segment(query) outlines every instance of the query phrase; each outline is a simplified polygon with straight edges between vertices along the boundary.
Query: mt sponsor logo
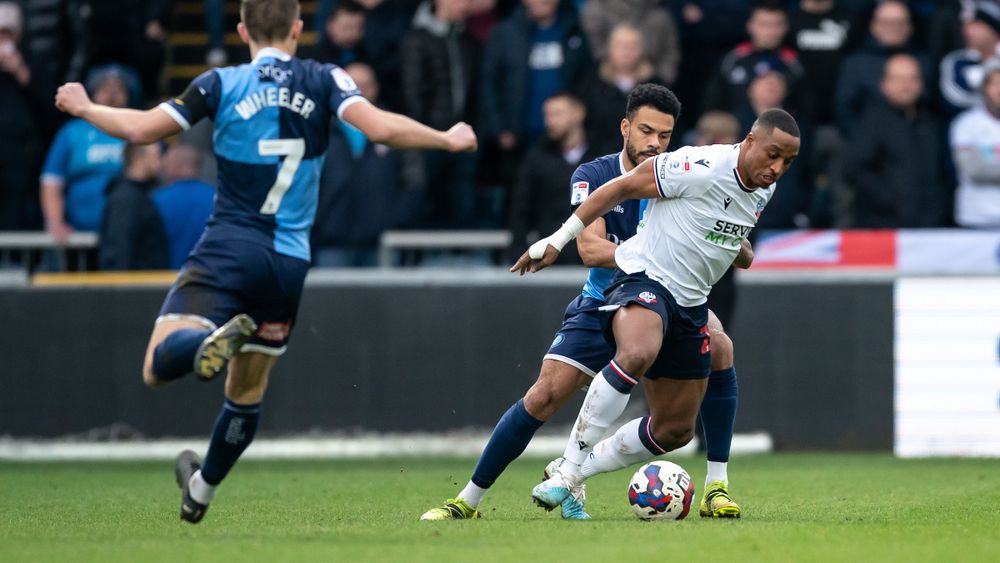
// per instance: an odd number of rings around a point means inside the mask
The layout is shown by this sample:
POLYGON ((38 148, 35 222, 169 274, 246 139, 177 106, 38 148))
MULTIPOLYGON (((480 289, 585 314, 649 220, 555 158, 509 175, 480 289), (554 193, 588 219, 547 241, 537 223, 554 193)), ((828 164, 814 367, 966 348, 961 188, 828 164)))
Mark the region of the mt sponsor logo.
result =
POLYGON ((707 232, 705 236, 705 240, 715 245, 733 248, 739 248, 741 241, 747 237, 752 230, 753 226, 740 225, 721 220, 717 220, 712 231, 707 232))

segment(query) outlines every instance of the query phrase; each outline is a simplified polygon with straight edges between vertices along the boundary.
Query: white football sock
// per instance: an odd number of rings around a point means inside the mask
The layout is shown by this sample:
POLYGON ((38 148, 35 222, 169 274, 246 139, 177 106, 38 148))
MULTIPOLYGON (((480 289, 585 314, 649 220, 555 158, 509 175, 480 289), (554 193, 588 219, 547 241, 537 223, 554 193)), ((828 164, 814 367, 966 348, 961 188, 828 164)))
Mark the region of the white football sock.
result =
POLYGON ((705 482, 705 486, 707 487, 709 483, 716 481, 722 481, 728 485, 728 477, 727 470, 728 462, 719 462, 707 461, 707 474, 705 482))
POLYGON ((593 475, 621 469, 633 464, 657 457, 645 447, 639 438, 639 428, 642 418, 637 418, 620 427, 612 436, 600 442, 594 447, 592 452, 583 463, 581 467, 581 476, 585 479, 593 475))
POLYGON ((458 498, 465 500, 468 504, 474 508, 478 507, 487 491, 487 490, 476 485, 470 480, 463 490, 459 493, 458 498))
POLYGON ((217 487, 209 484, 204 480, 200 468, 191 477, 189 481, 189 493, 192 499, 202 505, 207 505, 213 500, 217 487))
POLYGON ((621 415, 628 403, 629 395, 620 392, 609 384, 602 374, 598 373, 589 387, 587 394, 573 428, 563 455, 565 461, 560 468, 561 473, 572 475, 579 475, 581 466, 597 442, 601 440, 612 423, 621 415))

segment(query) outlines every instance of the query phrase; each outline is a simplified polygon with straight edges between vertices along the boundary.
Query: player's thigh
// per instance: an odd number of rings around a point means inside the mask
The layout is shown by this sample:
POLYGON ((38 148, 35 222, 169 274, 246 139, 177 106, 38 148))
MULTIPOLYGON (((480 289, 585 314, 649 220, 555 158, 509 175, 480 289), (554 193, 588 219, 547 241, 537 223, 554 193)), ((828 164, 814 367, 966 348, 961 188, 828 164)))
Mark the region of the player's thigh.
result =
POLYGON ((225 394, 227 398, 238 404, 253 404, 261 402, 268 385, 270 373, 278 358, 276 355, 256 352, 246 352, 238 354, 231 359, 228 366, 228 373, 225 385, 225 394))
POLYGON ((682 379, 662 378, 656 379, 644 378, 643 383, 651 418, 651 430, 659 443, 672 449, 682 446, 688 442, 693 435, 697 415, 707 387, 708 377, 695 379, 682 379))
POLYGON ((711 367, 712 371, 717 371, 730 368, 734 365, 734 348, 732 340, 726 332, 721 322, 715 314, 709 309, 708 316, 708 329, 710 337, 711 355, 711 367))
POLYGON ((524 404, 526 409, 531 416, 540 420, 547 420, 569 400, 575 392, 589 384, 591 377, 575 366, 558 360, 550 359, 544 359, 542 365, 538 379, 527 392, 524 398, 524 404))
POLYGON ((616 310, 611 325, 616 348, 615 360, 620 366, 633 375, 642 376, 655 361, 663 341, 663 320, 659 313, 635 303, 630 303, 616 310))

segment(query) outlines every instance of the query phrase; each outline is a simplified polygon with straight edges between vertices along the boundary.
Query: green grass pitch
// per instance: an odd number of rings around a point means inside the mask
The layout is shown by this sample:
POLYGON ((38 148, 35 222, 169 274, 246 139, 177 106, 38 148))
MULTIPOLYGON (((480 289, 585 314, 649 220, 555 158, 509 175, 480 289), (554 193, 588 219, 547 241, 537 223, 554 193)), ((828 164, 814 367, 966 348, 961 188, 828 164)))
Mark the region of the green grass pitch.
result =
MULTIPOLYGON (((628 509, 625 492, 631 470, 594 477, 588 484, 590 522, 567 522, 530 504, 529 493, 546 460, 528 459, 516 461, 483 502, 484 520, 456 522, 418 522, 419 514, 457 491, 467 478, 475 461, 464 459, 396 459, 386 460, 243 462, 233 471, 202 524, 195 527, 178 521, 178 497, 170 462, 58 463, 0 463, 0 562, 63 561, 420 561, 727 561, 1000 561, 1000 460, 899 460, 880 454, 780 454, 734 458, 730 472, 734 496, 745 508, 743 520, 710 522, 693 515, 679 523, 637 521, 628 509)), ((691 472, 700 498, 705 465, 701 458, 673 458, 691 472)))

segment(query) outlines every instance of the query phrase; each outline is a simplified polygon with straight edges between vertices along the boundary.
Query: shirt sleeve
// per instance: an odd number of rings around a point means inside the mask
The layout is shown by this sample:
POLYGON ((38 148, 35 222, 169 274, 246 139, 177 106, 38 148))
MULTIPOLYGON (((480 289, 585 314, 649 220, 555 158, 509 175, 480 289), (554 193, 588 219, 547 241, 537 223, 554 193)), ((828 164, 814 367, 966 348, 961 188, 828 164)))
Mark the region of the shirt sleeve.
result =
POLYGON ((570 193, 570 205, 574 209, 580 205, 588 198, 590 193, 602 185, 594 177, 593 167, 585 164, 578 167, 574 172, 571 178, 570 193))
POLYGON ((323 73, 330 83, 330 95, 328 101, 330 111, 336 114, 338 118, 342 118, 343 113, 347 108, 356 103, 368 101, 361 94, 355 82, 346 71, 335 65, 329 64, 323 66, 323 73))
POLYGON ((72 143, 69 138, 69 127, 68 125, 61 128, 57 134, 50 148, 42 170, 41 180, 65 184, 68 173, 69 163, 72 143))
POLYGON ((204 117, 214 118, 218 107, 221 86, 218 74, 215 70, 210 70, 203 73, 193 80, 183 93, 162 103, 158 106, 174 119, 185 131, 204 117))
POLYGON ((685 197, 690 190, 692 185, 705 178, 711 167, 711 160, 701 156, 689 147, 685 147, 674 152, 661 154, 657 156, 654 162, 654 175, 657 189, 661 198, 667 199, 685 197))

